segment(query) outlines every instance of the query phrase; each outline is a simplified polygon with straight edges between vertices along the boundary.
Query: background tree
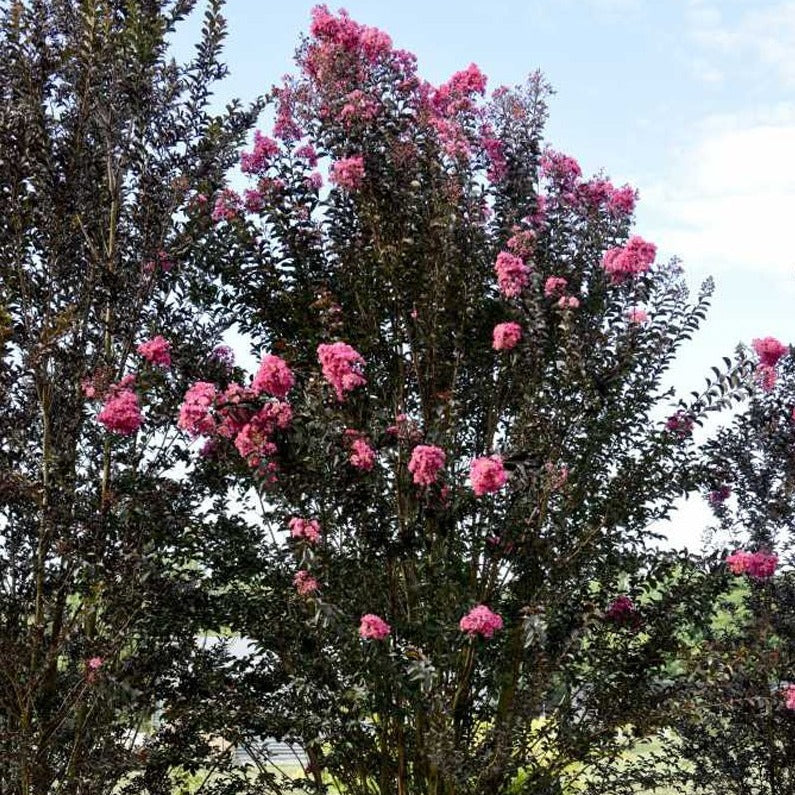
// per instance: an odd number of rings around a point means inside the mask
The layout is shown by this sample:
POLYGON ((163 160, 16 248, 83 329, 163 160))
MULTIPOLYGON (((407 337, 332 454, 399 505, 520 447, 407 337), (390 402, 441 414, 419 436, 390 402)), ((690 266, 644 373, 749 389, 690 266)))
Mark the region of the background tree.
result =
POLYGON ((239 554, 241 544, 205 513, 208 492, 181 475, 186 448, 173 429, 177 400, 220 331, 202 309, 217 291, 202 260, 202 242, 211 226, 204 198, 218 188, 258 110, 233 103, 218 116, 210 109, 211 84, 226 74, 218 55, 226 31, 218 0, 209 3, 193 60, 180 67, 167 55, 167 40, 197 5, 193 0, 38 0, 5 2, 0 21, 0 607, 0 790, 11 793, 109 792, 122 780, 135 791, 170 792, 169 771, 211 759, 206 733, 222 733, 224 719, 215 705, 224 685, 212 658, 223 650, 203 651, 196 645, 196 632, 214 627, 210 559, 228 544, 239 554), (159 708, 168 727, 141 747, 142 731, 159 708))
POLYGON ((685 670, 688 679, 678 698, 676 751, 685 761, 683 778, 700 792, 765 793, 776 795, 792 791, 795 786, 795 756, 792 741, 795 732, 795 581, 792 574, 795 509, 792 486, 795 481, 795 369, 790 349, 771 337, 753 341, 756 358, 754 393, 746 408, 704 446, 707 495, 715 514, 721 544, 732 543, 722 574, 724 586, 716 602, 716 615, 706 631, 695 636, 685 670))

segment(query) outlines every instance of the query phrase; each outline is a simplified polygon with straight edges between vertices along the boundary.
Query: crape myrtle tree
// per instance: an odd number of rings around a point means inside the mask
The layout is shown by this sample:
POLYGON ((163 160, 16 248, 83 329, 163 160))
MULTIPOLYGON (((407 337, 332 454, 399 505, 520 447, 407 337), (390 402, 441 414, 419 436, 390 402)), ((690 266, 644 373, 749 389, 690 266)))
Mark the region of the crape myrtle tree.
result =
POLYGON ((722 536, 733 541, 724 570, 725 585, 717 603, 718 610, 708 632, 696 638, 685 664, 687 679, 678 696, 683 709, 674 710, 678 753, 686 762, 684 780, 699 792, 780 795, 795 790, 795 584, 792 569, 795 559, 795 366, 792 350, 771 337, 754 340, 756 389, 746 409, 704 446, 707 495, 722 536))
MULTIPOLYGON (((629 736, 643 736, 668 722, 671 660, 712 612, 713 578, 685 554, 650 552, 655 523, 670 516, 675 500, 699 485, 693 425, 746 392, 749 363, 742 356, 718 370, 702 392, 678 401, 663 380, 677 349, 697 328, 709 304, 710 282, 691 300, 677 262, 657 263, 654 245, 629 233, 636 192, 599 176, 585 180, 576 161, 542 143, 548 89, 538 74, 518 89, 498 88, 485 100, 486 78, 474 64, 437 87, 419 78, 412 54, 394 48, 387 34, 319 6, 313 12, 310 35, 297 50, 298 74, 272 90, 273 136, 259 132, 239 163, 250 184, 243 194, 226 187, 211 199, 217 234, 206 255, 219 269, 218 323, 237 322, 262 360, 252 378, 207 371, 186 392, 178 425, 197 441, 194 481, 237 488, 247 507, 259 506, 261 572, 229 582, 224 594, 229 624, 255 645, 236 682, 240 738, 249 747, 271 734, 306 750, 305 786, 320 792, 332 781, 350 793, 563 792, 577 780, 600 791, 598 769, 624 750, 629 736)), ((226 514, 230 526, 251 523, 251 512, 230 501, 226 514)))
POLYGON ((202 260, 202 241, 212 226, 203 197, 217 190, 259 110, 233 104, 219 114, 211 111, 211 84, 226 72, 218 57, 225 30, 218 1, 207 4, 200 41, 190 62, 180 67, 167 55, 167 39, 197 4, 193 1, 121 0, 33 0, 5 2, 0 17, 0 790, 4 793, 99 793, 125 782, 134 791, 171 792, 168 770, 188 769, 212 757, 207 738, 224 732, 216 700, 224 682, 213 684, 223 649, 201 651, 195 640, 198 631, 213 627, 213 556, 234 560, 246 543, 223 529, 207 510, 208 491, 179 473, 187 454, 172 421, 186 386, 196 375, 226 368, 223 358, 202 362, 194 355, 217 342, 218 329, 204 309, 217 290, 202 260), (140 740, 160 710, 166 728, 142 746, 140 740))

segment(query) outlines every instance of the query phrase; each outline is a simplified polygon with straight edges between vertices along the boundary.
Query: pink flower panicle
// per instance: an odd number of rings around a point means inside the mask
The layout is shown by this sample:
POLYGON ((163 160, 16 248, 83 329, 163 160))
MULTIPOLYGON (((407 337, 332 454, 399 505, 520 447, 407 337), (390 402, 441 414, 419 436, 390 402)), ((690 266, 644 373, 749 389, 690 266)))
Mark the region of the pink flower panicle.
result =
POLYGON ((418 485, 429 486, 436 482, 439 471, 445 466, 446 456, 445 451, 435 445, 417 445, 413 450, 407 467, 413 476, 413 482, 418 485))
POLYGON ((489 493, 493 493, 501 489, 507 483, 507 474, 502 463, 502 459, 498 454, 488 457, 475 458, 470 465, 470 478, 474 494, 479 497, 489 493))
POLYGON ((215 385, 211 383, 199 381, 190 386, 183 399, 179 414, 178 426, 194 437, 201 435, 211 435, 215 430, 216 424, 211 412, 218 394, 215 385))
POLYGON ((366 614, 361 617, 359 630, 359 634, 362 639, 369 640, 382 640, 389 636, 391 628, 383 619, 374 614, 366 614))
POLYGON ((563 192, 572 192, 577 181, 582 175, 581 168, 575 159, 562 153, 551 150, 547 150, 542 157, 540 163, 540 171, 543 176, 558 184, 563 192))
POLYGON ((580 304, 580 300, 576 296, 564 295, 559 298, 557 302, 558 308, 566 310, 567 309, 575 309, 579 308, 580 304))
POLYGON ((736 575, 746 574, 754 579, 763 579, 771 577, 775 572, 779 560, 776 555, 760 551, 751 553, 743 550, 737 550, 726 558, 727 565, 732 573, 736 575))
POLYGON ((521 258, 526 259, 532 256, 535 250, 536 238, 536 234, 531 230, 514 227, 512 237, 507 240, 506 245, 510 251, 521 258))
POLYGON ((235 446, 238 451, 251 467, 258 468, 263 464, 264 459, 274 454, 277 449, 272 437, 277 429, 287 429, 292 419, 292 410, 289 404, 278 401, 272 401, 259 410, 240 430, 235 440, 235 446))
POLYGON ((270 354, 265 354, 262 358, 259 368, 252 382, 252 390, 257 394, 266 393, 274 397, 283 399, 295 384, 295 378, 291 370, 284 360, 277 356, 270 354))
POLYGON ((656 256, 656 246, 644 240, 638 236, 632 236, 624 247, 609 249, 603 257, 603 268, 608 275, 612 284, 620 284, 636 275, 647 272, 650 268, 656 256))
POLYGON ((625 595, 620 595, 613 601, 605 612, 606 618, 619 624, 631 623, 637 617, 637 610, 631 598, 625 595))
POLYGON ((448 81, 433 92, 432 103, 435 110, 444 117, 450 117, 461 111, 468 111, 474 108, 473 99, 475 95, 483 95, 486 89, 487 79, 476 64, 472 63, 464 70, 455 73, 448 81))
POLYGON ((134 434, 141 426, 143 422, 137 395, 133 390, 129 388, 124 379, 119 384, 112 386, 101 410, 97 417, 98 421, 104 425, 107 430, 120 435, 128 436, 134 434))
POLYGON ((494 632, 503 628, 503 619, 484 605, 477 605, 470 610, 467 614, 460 619, 459 626, 461 631, 466 633, 471 637, 478 635, 488 639, 493 638, 494 632))
POLYGON ((268 167, 272 158, 278 154, 279 148, 277 142, 272 139, 265 136, 257 129, 254 135, 254 149, 250 152, 244 152, 241 156, 241 172, 248 174, 262 174, 268 167))
POLYGON ((365 377, 361 374, 361 370, 365 365, 365 361, 361 355, 349 345, 343 342, 337 342, 330 344, 320 344, 317 349, 317 353, 324 377, 335 390, 338 401, 344 401, 347 393, 354 389, 367 383, 365 377))
POLYGON ((562 295, 565 291, 568 285, 568 282, 566 278, 552 275, 547 278, 544 285, 544 293, 545 297, 554 297, 562 295))
POLYGON ((777 364, 778 360, 788 352, 788 348, 775 338, 771 337, 753 339, 752 345, 753 348, 759 358, 761 364, 769 367, 773 367, 777 364))
POLYGON ((141 344, 137 347, 137 352, 147 361, 151 364, 168 368, 171 366, 170 344, 163 336, 158 335, 148 341, 141 344))
POLYGON ((320 540, 321 530, 319 522, 314 519, 309 520, 301 517, 293 517, 288 524, 291 536, 299 540, 304 540, 311 545, 315 544, 320 540))
POLYGON ((228 189, 223 189, 217 197, 211 215, 213 222, 218 223, 222 221, 230 221, 236 218, 241 212, 243 205, 240 197, 234 190, 228 189))
POLYGON ((314 168, 317 164, 318 160, 318 156, 314 146, 310 143, 306 143, 296 149, 295 153, 296 157, 306 160, 306 161, 309 166, 314 168))
POLYGON ((707 497, 709 503, 714 507, 721 505, 728 499, 731 494, 731 486, 722 483, 717 489, 710 491, 707 497))
POLYGON ((98 656, 89 658, 86 662, 86 667, 90 670, 95 671, 102 667, 104 661, 102 657, 98 656))
POLYGON ((350 462, 352 466, 362 471, 371 471, 375 464, 375 452, 365 439, 361 438, 357 438, 352 442, 351 449, 350 462))
POLYGON ((681 438, 685 438, 691 433, 694 426, 694 419, 682 410, 680 410, 668 418, 666 422, 666 429, 681 438))
POLYGON ((629 323, 636 325, 640 325, 645 324, 648 320, 648 313, 643 309, 638 307, 634 307, 627 310, 626 316, 629 323))
POLYGON ((336 185, 349 191, 354 191, 361 187, 365 174, 363 158, 360 155, 339 160, 332 164, 329 175, 331 182, 336 185))
POLYGON ((318 590, 318 582, 307 570, 298 570, 293 577, 293 583, 298 594, 302 596, 310 596, 318 590))
POLYGON ((510 298, 518 296, 528 282, 530 270, 521 258, 507 251, 502 251, 498 255, 494 266, 500 290, 504 296, 510 298))
POLYGON ((511 322, 497 324, 493 330, 493 344, 492 346, 494 350, 511 350, 517 345, 521 338, 522 334, 522 327, 517 323, 511 322))
POLYGON ((777 373, 774 366, 763 364, 758 364, 753 373, 755 379, 759 384, 762 390, 766 392, 771 392, 774 388, 777 381, 777 373))
POLYGON ((634 211, 637 198, 637 191, 629 185, 625 185, 620 188, 613 188, 607 199, 607 210, 614 216, 630 216, 634 211))
POLYGON ((784 688, 783 693, 785 700, 785 707, 789 710, 795 710, 795 684, 791 684, 784 688))

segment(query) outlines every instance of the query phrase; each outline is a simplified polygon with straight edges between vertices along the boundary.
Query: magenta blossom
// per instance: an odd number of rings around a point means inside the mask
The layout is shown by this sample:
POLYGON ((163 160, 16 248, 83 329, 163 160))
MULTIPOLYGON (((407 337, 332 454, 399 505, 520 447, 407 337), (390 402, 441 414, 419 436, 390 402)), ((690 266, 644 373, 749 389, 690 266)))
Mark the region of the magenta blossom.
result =
POLYGON ((143 422, 137 395, 131 388, 119 388, 120 384, 111 388, 109 395, 97 417, 98 421, 104 425, 111 432, 126 436, 134 434, 141 426, 143 422))
POLYGON ((318 582, 307 570, 298 570, 293 577, 293 583, 298 594, 302 596, 310 596, 318 590, 318 582))
POLYGON ((637 275, 647 272, 654 261, 656 254, 656 246, 637 236, 632 236, 624 247, 611 249, 606 252, 603 258, 603 268, 608 275, 612 284, 620 284, 637 275))
POLYGON ((737 550, 726 558, 727 565, 734 575, 746 574, 755 579, 765 579, 771 577, 775 572, 778 561, 777 555, 759 551, 751 553, 743 550, 737 550))
POLYGON ((288 524, 290 531, 292 537, 301 540, 305 540, 310 544, 314 545, 320 540, 321 530, 319 522, 314 519, 309 520, 299 517, 293 517, 288 524))
POLYGON ((317 349, 317 353, 324 377, 335 390, 338 401, 343 402, 348 392, 367 383, 360 370, 365 366, 365 361, 361 355, 349 345, 343 342, 338 342, 331 344, 320 344, 317 349))
POLYGON ((441 448, 431 445, 418 445, 413 450, 408 466, 409 471, 413 474, 413 483, 420 485, 431 485, 436 482, 440 470, 444 467, 446 458, 445 452, 441 448))
POLYGON ((373 469, 375 462, 375 452, 365 439, 361 438, 356 438, 352 443, 351 447, 350 464, 361 471, 369 471, 373 469))
POLYGON ((199 381, 191 385, 184 396, 179 415, 178 426, 194 437, 201 435, 209 435, 213 433, 216 426, 211 411, 217 396, 217 389, 213 383, 199 381))
POLYGON ((498 255, 494 268, 497 275, 498 285, 500 290, 504 296, 510 298, 518 296, 529 280, 529 268, 521 258, 507 251, 502 251, 498 255))
POLYGON ((283 399, 294 385, 295 381, 294 375, 284 360, 277 356, 270 354, 265 354, 262 358, 260 365, 251 385, 255 395, 264 392, 274 397, 283 399))
POLYGON ((494 634, 494 632, 503 628, 503 620, 500 615, 496 614, 486 606, 481 604, 474 607, 464 616, 460 619, 459 626, 460 630, 467 633, 471 637, 479 635, 485 638, 490 639, 494 634))
POLYGON ((381 618, 374 614, 366 614, 361 617, 359 630, 359 634, 362 639, 369 640, 383 640, 390 634, 391 630, 390 626, 381 618))
POLYGON ((566 278, 557 276, 551 276, 546 279, 544 286, 544 293, 545 297, 553 297, 560 296, 565 292, 568 282, 566 278))
POLYGON ((795 684, 791 684, 783 689, 783 693, 785 700, 785 705, 788 710, 795 710, 795 684))
POLYGON ((752 345, 753 348, 759 358, 761 364, 769 367, 773 367, 777 364, 778 360, 788 352, 788 348, 775 338, 771 337, 753 339, 752 345))
POLYGON ((137 347, 137 352, 147 361, 151 364, 164 367, 171 367, 170 344, 163 336, 158 335, 148 341, 141 344, 137 347))
POLYGON ((507 474, 502 463, 502 459, 498 454, 493 456, 474 459, 470 466, 470 478, 473 490, 477 497, 490 493, 494 493, 503 487, 507 481, 507 474))
POLYGON ((497 324, 493 330, 493 350, 511 350, 517 345, 521 338, 522 334, 522 327, 517 323, 511 322, 497 324))
POLYGON ((365 174, 363 158, 360 156, 356 156, 339 160, 332 164, 329 175, 331 182, 336 185, 349 191, 354 191, 361 187, 365 174))

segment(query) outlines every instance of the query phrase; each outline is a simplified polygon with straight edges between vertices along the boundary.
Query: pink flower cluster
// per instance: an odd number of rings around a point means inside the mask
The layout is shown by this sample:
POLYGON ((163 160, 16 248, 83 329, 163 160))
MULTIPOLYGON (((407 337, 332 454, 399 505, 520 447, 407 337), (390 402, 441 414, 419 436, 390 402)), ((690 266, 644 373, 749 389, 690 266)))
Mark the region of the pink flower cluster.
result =
POLYGON ((621 624, 633 623, 637 616, 637 611, 632 599, 625 595, 620 595, 613 601, 605 612, 605 617, 610 620, 616 623, 621 624))
POLYGON ((681 438, 687 437, 692 431, 694 424, 693 418, 684 411, 680 410, 668 418, 666 422, 666 429, 681 438))
POLYGON ((284 360, 277 356, 270 354, 265 354, 262 358, 259 368, 252 382, 252 391, 258 395, 264 392, 274 397, 283 399, 292 388, 295 382, 294 374, 284 360))
POLYGON ((365 366, 365 359, 353 348, 342 341, 330 344, 320 344, 317 349, 318 358, 324 376, 328 383, 334 388, 338 401, 344 401, 347 393, 358 387, 368 383, 360 370, 365 366))
POLYGON ((524 259, 531 257, 535 249, 536 239, 536 233, 529 229, 522 229, 519 227, 514 227, 512 236, 507 240, 506 245, 509 250, 516 255, 524 259))
POLYGON ((772 336, 753 340, 752 346, 760 360, 753 375, 763 390, 769 392, 774 388, 777 378, 775 368, 778 360, 788 352, 788 348, 772 336))
POLYGON ((252 151, 242 153, 241 158, 241 172, 248 174, 260 174, 266 170, 270 164, 270 160, 277 155, 279 150, 278 145, 273 139, 265 136, 257 129, 254 135, 254 147, 252 151))
POLYGON ((365 176, 364 163, 362 156, 355 156, 336 161, 331 166, 329 176, 332 183, 349 191, 354 191, 360 188, 365 176))
POLYGON ((713 506, 721 505, 728 499, 731 494, 731 490, 730 486, 724 484, 712 491, 710 491, 707 497, 708 502, 713 506))
POLYGON ((366 614, 361 617, 359 630, 359 634, 362 639, 369 640, 382 640, 389 636, 392 628, 383 619, 374 614, 366 614))
POLYGON ((498 254, 494 267, 497 277, 499 288, 503 295, 509 298, 518 296, 528 282, 530 270, 521 258, 507 251, 503 251, 498 254))
POLYGON ((759 358, 761 364, 767 366, 772 367, 776 365, 779 359, 788 352, 788 348, 775 338, 771 337, 753 339, 752 344, 753 348, 759 358))
POLYGON ((493 350, 509 350, 514 348, 520 340, 522 335, 522 327, 517 323, 511 322, 497 324, 493 330, 493 350))
POLYGON ((310 27, 310 35, 323 44, 350 52, 359 51, 368 62, 373 63, 391 50, 392 44, 391 38, 385 33, 375 28, 362 25, 351 19, 345 11, 340 11, 338 17, 331 13, 325 5, 318 5, 312 9, 312 21, 310 27))
POLYGON ((216 425, 215 420, 211 412, 218 394, 215 385, 211 383, 199 381, 190 386, 185 395, 179 413, 178 426, 193 437, 201 435, 210 435, 215 431, 216 425))
POLYGON ((148 341, 141 344, 137 347, 137 352, 147 361, 151 364, 168 368, 166 367, 171 367, 170 344, 166 339, 158 335, 148 341))
POLYGON ((733 574, 738 575, 745 574, 756 579, 762 579, 770 577, 774 574, 778 563, 777 555, 764 552, 749 552, 741 550, 737 550, 726 558, 726 563, 733 574))
POLYGON ((626 316, 629 323, 636 325, 641 325, 646 323, 648 319, 648 314, 643 308, 634 307, 627 310, 626 316))
POLYGON ((111 432, 126 436, 134 434, 141 426, 143 422, 137 395, 132 388, 135 380, 135 375, 128 375, 117 384, 112 385, 109 389, 102 408, 96 419, 111 432))
POLYGON ((475 458, 470 465, 470 478, 474 494, 479 497, 489 493, 493 493, 501 489, 507 483, 507 474, 504 468, 502 460, 498 454, 488 457, 475 458))
POLYGON ((298 570, 293 577, 293 584, 298 594, 302 596, 309 596, 315 593, 318 589, 318 582, 307 570, 298 570))
POLYGON ((580 300, 576 296, 564 295, 559 298, 557 302, 558 308, 563 309, 575 309, 579 308, 580 304, 580 300))
POLYGON ((447 82, 434 91, 432 98, 432 103, 437 112, 444 116, 451 116, 461 111, 470 110, 473 106, 472 98, 478 94, 482 96, 485 92, 487 79, 477 65, 473 63, 464 70, 455 73, 447 82))
POLYGON ((320 540, 321 530, 319 522, 313 518, 311 520, 299 517, 293 517, 288 524, 290 531, 291 537, 301 540, 305 540, 312 545, 316 544, 320 540))
POLYGON ((459 624, 460 630, 467 633, 471 637, 478 635, 488 639, 492 638, 495 631, 503 629, 503 620, 500 615, 496 614, 486 606, 481 604, 474 607, 464 616, 460 619, 459 624))
POLYGON ((608 179, 593 179, 579 184, 576 190, 576 199, 588 209, 597 209, 603 206, 612 217, 630 216, 634 210, 637 196, 635 189, 627 185, 616 189, 608 179))
POLYGON ((371 471, 375 463, 375 452, 364 438, 359 437, 354 439, 351 445, 350 463, 354 467, 362 471, 371 471))
POLYGON ((239 215, 242 209, 242 204, 240 196, 233 189, 223 189, 217 197, 211 215, 213 222, 218 223, 222 221, 231 221, 239 215))
POLYGON ((791 710, 795 710, 795 684, 790 684, 783 690, 783 694, 785 699, 785 705, 787 709, 791 710))
POLYGON ((577 181, 582 175, 582 171, 576 159, 563 153, 551 150, 547 150, 542 157, 540 163, 540 169, 541 175, 548 178, 559 185, 564 192, 569 192, 573 190, 577 181))
POLYGON ((544 285, 544 293, 545 297, 550 297, 559 296, 563 294, 567 288, 568 282, 566 278, 553 275, 547 278, 544 285))
POLYGON ((489 161, 489 168, 487 172, 488 178, 494 183, 500 182, 507 175, 508 165, 506 159, 502 142, 496 137, 491 129, 487 124, 481 129, 480 140, 480 144, 489 161))
POLYGON ((407 467, 413 476, 413 482, 418 485, 431 485, 436 482, 439 471, 445 466, 446 456, 445 451, 435 445, 417 445, 413 450, 407 467))
POLYGON ((277 401, 273 401, 261 408, 239 431, 235 439, 235 446, 238 451, 251 467, 256 468, 260 467, 264 459, 273 455, 277 449, 272 439, 276 429, 286 429, 292 421, 292 410, 289 404, 277 401))
POLYGON ((638 236, 632 236, 624 247, 609 249, 603 257, 603 267, 613 284, 619 284, 636 275, 647 272, 650 268, 656 256, 656 249, 655 245, 644 240, 638 236))

